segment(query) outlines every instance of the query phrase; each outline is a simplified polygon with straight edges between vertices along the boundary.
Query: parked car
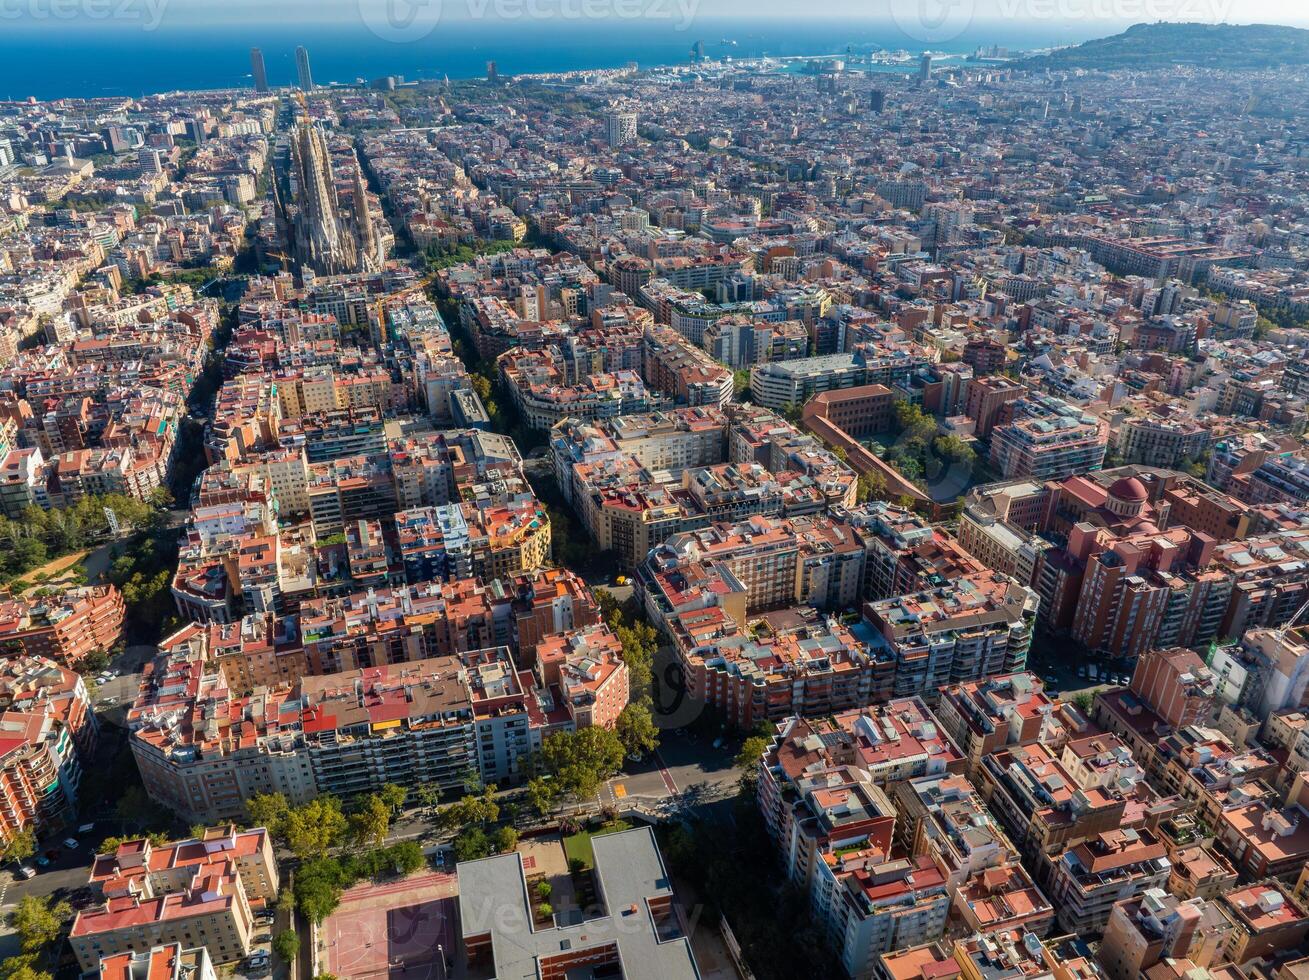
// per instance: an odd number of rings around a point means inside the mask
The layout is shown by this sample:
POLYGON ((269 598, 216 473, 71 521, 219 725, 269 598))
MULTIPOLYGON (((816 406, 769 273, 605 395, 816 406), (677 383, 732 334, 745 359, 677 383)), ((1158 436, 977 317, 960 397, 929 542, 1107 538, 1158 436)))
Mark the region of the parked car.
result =
POLYGON ((18 874, 25 879, 30 879, 36 876, 37 872, 32 866, 24 865, 18 869, 18 874))
POLYGON ((63 840, 63 846, 71 850, 76 850, 80 847, 80 843, 75 839, 70 837, 63 840))

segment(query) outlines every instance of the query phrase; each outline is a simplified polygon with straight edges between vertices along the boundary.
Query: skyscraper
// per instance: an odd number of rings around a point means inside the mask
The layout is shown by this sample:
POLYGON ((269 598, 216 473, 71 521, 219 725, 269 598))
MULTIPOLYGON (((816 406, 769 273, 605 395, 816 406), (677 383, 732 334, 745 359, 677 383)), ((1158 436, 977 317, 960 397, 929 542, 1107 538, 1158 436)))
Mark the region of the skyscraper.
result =
POLYGON ((880 115, 884 111, 885 105, 885 90, 875 89, 870 92, 870 107, 873 112, 880 115))
POLYGON ((921 58, 918 78, 919 84, 925 84, 930 81, 932 73, 932 55, 925 52, 921 58))
POLYGON ((486 78, 488 82, 494 83, 498 81, 498 71, 496 62, 492 60, 486 62, 486 78))
POLYGON ((616 111, 608 113, 606 120, 607 143, 611 147, 616 148, 635 143, 637 139, 637 114, 633 112, 620 112, 616 111))
POLYGON ((308 50, 300 45, 295 52, 299 88, 304 91, 309 91, 314 88, 314 84, 310 64, 308 50))
POLYGON ((253 80, 256 93, 265 93, 269 91, 264 58, 260 48, 252 48, 250 54, 253 80))

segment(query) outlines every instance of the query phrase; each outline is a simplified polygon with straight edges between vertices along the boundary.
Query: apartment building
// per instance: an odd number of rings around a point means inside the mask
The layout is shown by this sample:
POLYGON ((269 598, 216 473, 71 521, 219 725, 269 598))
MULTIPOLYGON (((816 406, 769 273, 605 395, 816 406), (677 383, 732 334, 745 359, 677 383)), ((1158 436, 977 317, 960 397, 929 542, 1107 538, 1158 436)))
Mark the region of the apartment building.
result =
POLYGON ((874 847, 828 855, 818 865, 812 892, 811 910, 848 975, 855 980, 868 980, 875 975, 879 954, 913 946, 942 938, 951 900, 941 871, 929 858, 891 859, 874 847))
POLYGON ((122 596, 113 585, 78 587, 61 593, 33 599, 9 598, 0 601, 0 641, 30 656, 47 658, 74 667, 92 653, 110 651, 122 637, 125 611, 122 596))
POLYGON ((1108 923, 1114 904, 1141 896, 1149 889, 1160 889, 1166 884, 1170 868, 1164 845, 1149 830, 1127 828, 1103 832, 1071 847, 1054 864, 1049 884, 1049 893, 1057 908, 1060 929, 1077 934, 1103 932, 1108 923))
POLYGON ((1213 552, 1214 565, 1225 572, 1233 582, 1231 599, 1220 626, 1223 636, 1239 636, 1257 627, 1276 627, 1286 623, 1309 597, 1309 565, 1304 560, 1309 554, 1309 529, 1298 528, 1271 532, 1221 544, 1213 552))
POLYGON ((996 426, 991 432, 990 463, 1006 479, 1056 480, 1100 469, 1104 460, 1109 430, 1107 423, 1050 396, 1032 393, 1004 409, 1010 420, 996 426))
POLYGON ((821 356, 757 365, 751 369, 750 391, 755 403, 776 411, 789 407, 800 409, 816 394, 854 388, 866 384, 868 377, 868 369, 851 354, 830 354, 821 356))
POLYGON ((1227 951, 1231 962, 1240 965, 1261 959, 1270 959, 1289 950, 1300 949, 1309 938, 1309 912, 1288 893, 1287 889, 1277 883, 1251 884, 1223 895, 1221 903, 1236 925, 1227 951))
POLYGON ((1234 924, 1220 905, 1201 898, 1184 898, 1171 894, 1162 888, 1147 889, 1140 897, 1120 902, 1113 906, 1096 957, 1109 980, 1135 980, 1164 958, 1189 960, 1198 967, 1205 968, 1224 962, 1234 924))
POLYGON ((6 847, 17 835, 27 832, 42 836, 72 822, 77 814, 78 791, 85 766, 94 758, 99 729, 85 683, 76 672, 42 658, 20 655, 0 661, 0 751, 0 847, 6 847))
POLYGON ((1089 956, 1083 937, 1066 935, 1044 940, 1035 932, 1015 928, 977 934, 954 941, 954 959, 961 969, 961 980, 1040 980, 1045 977, 1057 977, 1063 980, 1100 980, 1103 974, 1095 960, 1089 956))
POLYGON ((976 775, 977 789, 1023 856, 1034 859, 1043 854, 1052 859, 1078 843, 1122 824, 1129 797, 1117 787, 1083 788, 1052 751, 1039 743, 1030 745, 1006 747, 985 757, 976 775))
POLYGON ((218 980, 209 951, 204 947, 185 948, 182 943, 171 943, 137 951, 111 954, 102 958, 99 967, 99 980, 218 980))
POLYGON ((912 855, 928 855, 945 874, 952 897, 952 916, 970 930, 987 931, 1003 928, 1026 928, 1043 936, 1053 921, 1055 911, 1020 863, 1019 854, 965 776, 946 773, 892 783, 893 801, 897 810, 897 840, 912 855))
POLYGON ((777 722, 793 714, 812 715, 846 711, 883 700, 890 695, 889 660, 870 651, 868 644, 835 620, 810 609, 784 614, 785 626, 758 637, 744 630, 729 608, 737 603, 729 601, 727 608, 718 605, 688 610, 669 625, 683 674, 686 691, 696 702, 712 706, 745 728, 765 719, 777 722))
POLYGON ((324 792, 346 797, 373 790, 387 782, 457 787, 469 769, 476 769, 487 782, 509 783, 518 777, 520 760, 539 743, 539 730, 530 723, 535 704, 529 673, 516 671, 507 649, 502 647, 298 679, 293 685, 255 689, 250 695, 234 696, 221 672, 195 659, 176 657, 151 664, 143 678, 141 692, 128 714, 131 747, 149 795, 188 820, 213 821, 244 817, 246 799, 255 793, 279 792, 298 803, 324 792))
POLYGON ((1174 413, 1165 412, 1142 415, 1129 415, 1122 420, 1116 434, 1115 448, 1123 463, 1175 468, 1188 461, 1194 462, 1202 457, 1209 445, 1210 430, 1193 419, 1174 413))
POLYGON ((375 406, 363 406, 352 409, 338 409, 283 420, 279 425, 278 440, 282 448, 293 450, 303 448, 307 461, 312 464, 343 457, 379 455, 385 451, 387 443, 381 412, 375 406))
POLYGON ((98 855, 93 860, 88 881, 94 892, 105 897, 131 893, 144 896, 183 891, 198 872, 209 867, 229 865, 241 882, 244 893, 250 901, 269 907, 277 898, 280 881, 274 850, 269 833, 263 827, 239 831, 234 824, 206 828, 199 837, 159 844, 143 838, 124 841, 114 851, 98 855))
POLYGON ((1216 678, 1200 656, 1190 649, 1176 648, 1150 651, 1140 656, 1133 673, 1130 689, 1141 698, 1168 724, 1176 728, 1208 722, 1213 712, 1217 690, 1216 678))
POLYGON ((873 632, 873 647, 888 652, 895 664, 894 695, 903 696, 921 692, 928 698, 947 685, 1021 671, 1025 665, 1038 605, 1036 593, 988 570, 924 591, 871 602, 864 605, 864 615, 873 632))
POLYGON ((976 771, 983 757, 1005 745, 1023 745, 1040 742, 1058 750, 1067 739, 1068 733, 1055 714, 1056 703, 1045 695, 1043 681, 1033 673, 1000 674, 983 680, 947 686, 940 691, 936 713, 946 731, 967 758, 970 771, 976 771))
POLYGON ((622 656, 622 644, 606 624, 593 624, 582 628, 547 636, 534 648, 535 670, 539 686, 550 694, 551 703, 565 709, 574 728, 599 726, 612 729, 629 700, 629 674, 622 656))
POLYGON ((649 387, 674 399, 680 405, 722 407, 732 400, 734 393, 733 371, 716 361, 704 350, 694 345, 676 331, 667 327, 647 326, 644 335, 643 377, 649 387))
POLYGON ((230 963, 248 955, 255 933, 252 903, 267 905, 276 897, 279 881, 271 844, 264 829, 241 832, 230 826, 210 829, 199 838, 155 847, 145 838, 122 843, 114 853, 98 856, 91 870, 91 884, 104 899, 103 904, 76 913, 67 939, 83 971, 94 970, 105 958, 141 957, 156 947, 195 942, 206 949, 216 963, 230 963))
POLYGON ((1232 859, 1233 864, 1245 880, 1281 879, 1289 883, 1294 882, 1309 857, 1309 813, 1300 805, 1280 806, 1280 799, 1252 798, 1243 792, 1236 792, 1222 809, 1214 834, 1232 859))
MULTIPOLYGON (((790 881, 807 895, 819 879, 818 866, 826 858, 852 848, 871 847, 888 854, 895 820, 894 812, 883 791, 858 767, 836 764, 817 766, 806 772, 788 771, 788 759, 778 758, 774 772, 784 780, 780 797, 770 796, 765 813, 785 873, 790 881)), ((779 788, 775 783, 769 791, 779 788)))
POLYGON ((1006 406, 1028 395, 1028 388, 1016 381, 1002 375, 983 376, 979 373, 969 384, 965 404, 964 414, 975 422, 976 435, 980 439, 988 439, 996 425, 1004 421, 1006 406))

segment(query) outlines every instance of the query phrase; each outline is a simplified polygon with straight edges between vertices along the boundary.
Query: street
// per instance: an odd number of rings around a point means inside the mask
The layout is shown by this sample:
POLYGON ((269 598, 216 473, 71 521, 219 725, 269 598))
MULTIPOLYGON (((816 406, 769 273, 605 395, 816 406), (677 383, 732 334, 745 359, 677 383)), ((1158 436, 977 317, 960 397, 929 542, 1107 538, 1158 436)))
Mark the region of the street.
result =
POLYGON ((625 762, 625 772, 608 781, 599 793, 600 806, 620 806, 626 801, 640 800, 658 805, 669 800, 679 801, 683 806, 694 807, 734 792, 739 774, 733 764, 738 745, 737 740, 726 740, 716 749, 712 740, 684 730, 663 732, 659 749, 640 763, 625 762))

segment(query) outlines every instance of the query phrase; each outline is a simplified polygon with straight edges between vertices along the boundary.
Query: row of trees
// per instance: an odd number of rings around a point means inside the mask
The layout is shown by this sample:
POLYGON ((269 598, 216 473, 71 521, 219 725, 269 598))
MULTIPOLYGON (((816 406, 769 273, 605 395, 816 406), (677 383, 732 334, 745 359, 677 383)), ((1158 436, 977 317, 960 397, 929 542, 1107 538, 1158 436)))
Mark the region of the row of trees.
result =
POLYGON ((9 917, 9 924, 18 937, 21 953, 0 961, 0 980, 52 980, 52 974, 46 968, 73 912, 68 902, 33 896, 24 896, 9 917))
MULTIPOLYGON (((387 783, 378 790, 355 799, 347 811, 335 796, 319 796, 299 806, 291 806, 282 793, 256 794, 246 803, 254 825, 263 827, 301 862, 293 888, 278 900, 286 912, 293 906, 315 922, 320 922, 338 906, 342 892, 358 881, 387 874, 408 875, 427 865, 421 846, 414 840, 385 845, 394 818, 403 808, 409 795, 404 787, 387 783)), ((287 948, 278 951, 285 959, 295 959, 290 946, 298 943, 298 937, 284 938, 277 937, 287 948)))
POLYGON ((320 858, 347 842, 360 849, 378 848, 383 844, 390 830, 392 820, 402 809, 408 796, 406 788, 393 784, 385 784, 378 792, 363 795, 354 800, 349 813, 344 810, 340 800, 332 796, 320 796, 293 808, 282 793, 256 794, 246 803, 254 825, 263 827, 302 861, 320 858))

